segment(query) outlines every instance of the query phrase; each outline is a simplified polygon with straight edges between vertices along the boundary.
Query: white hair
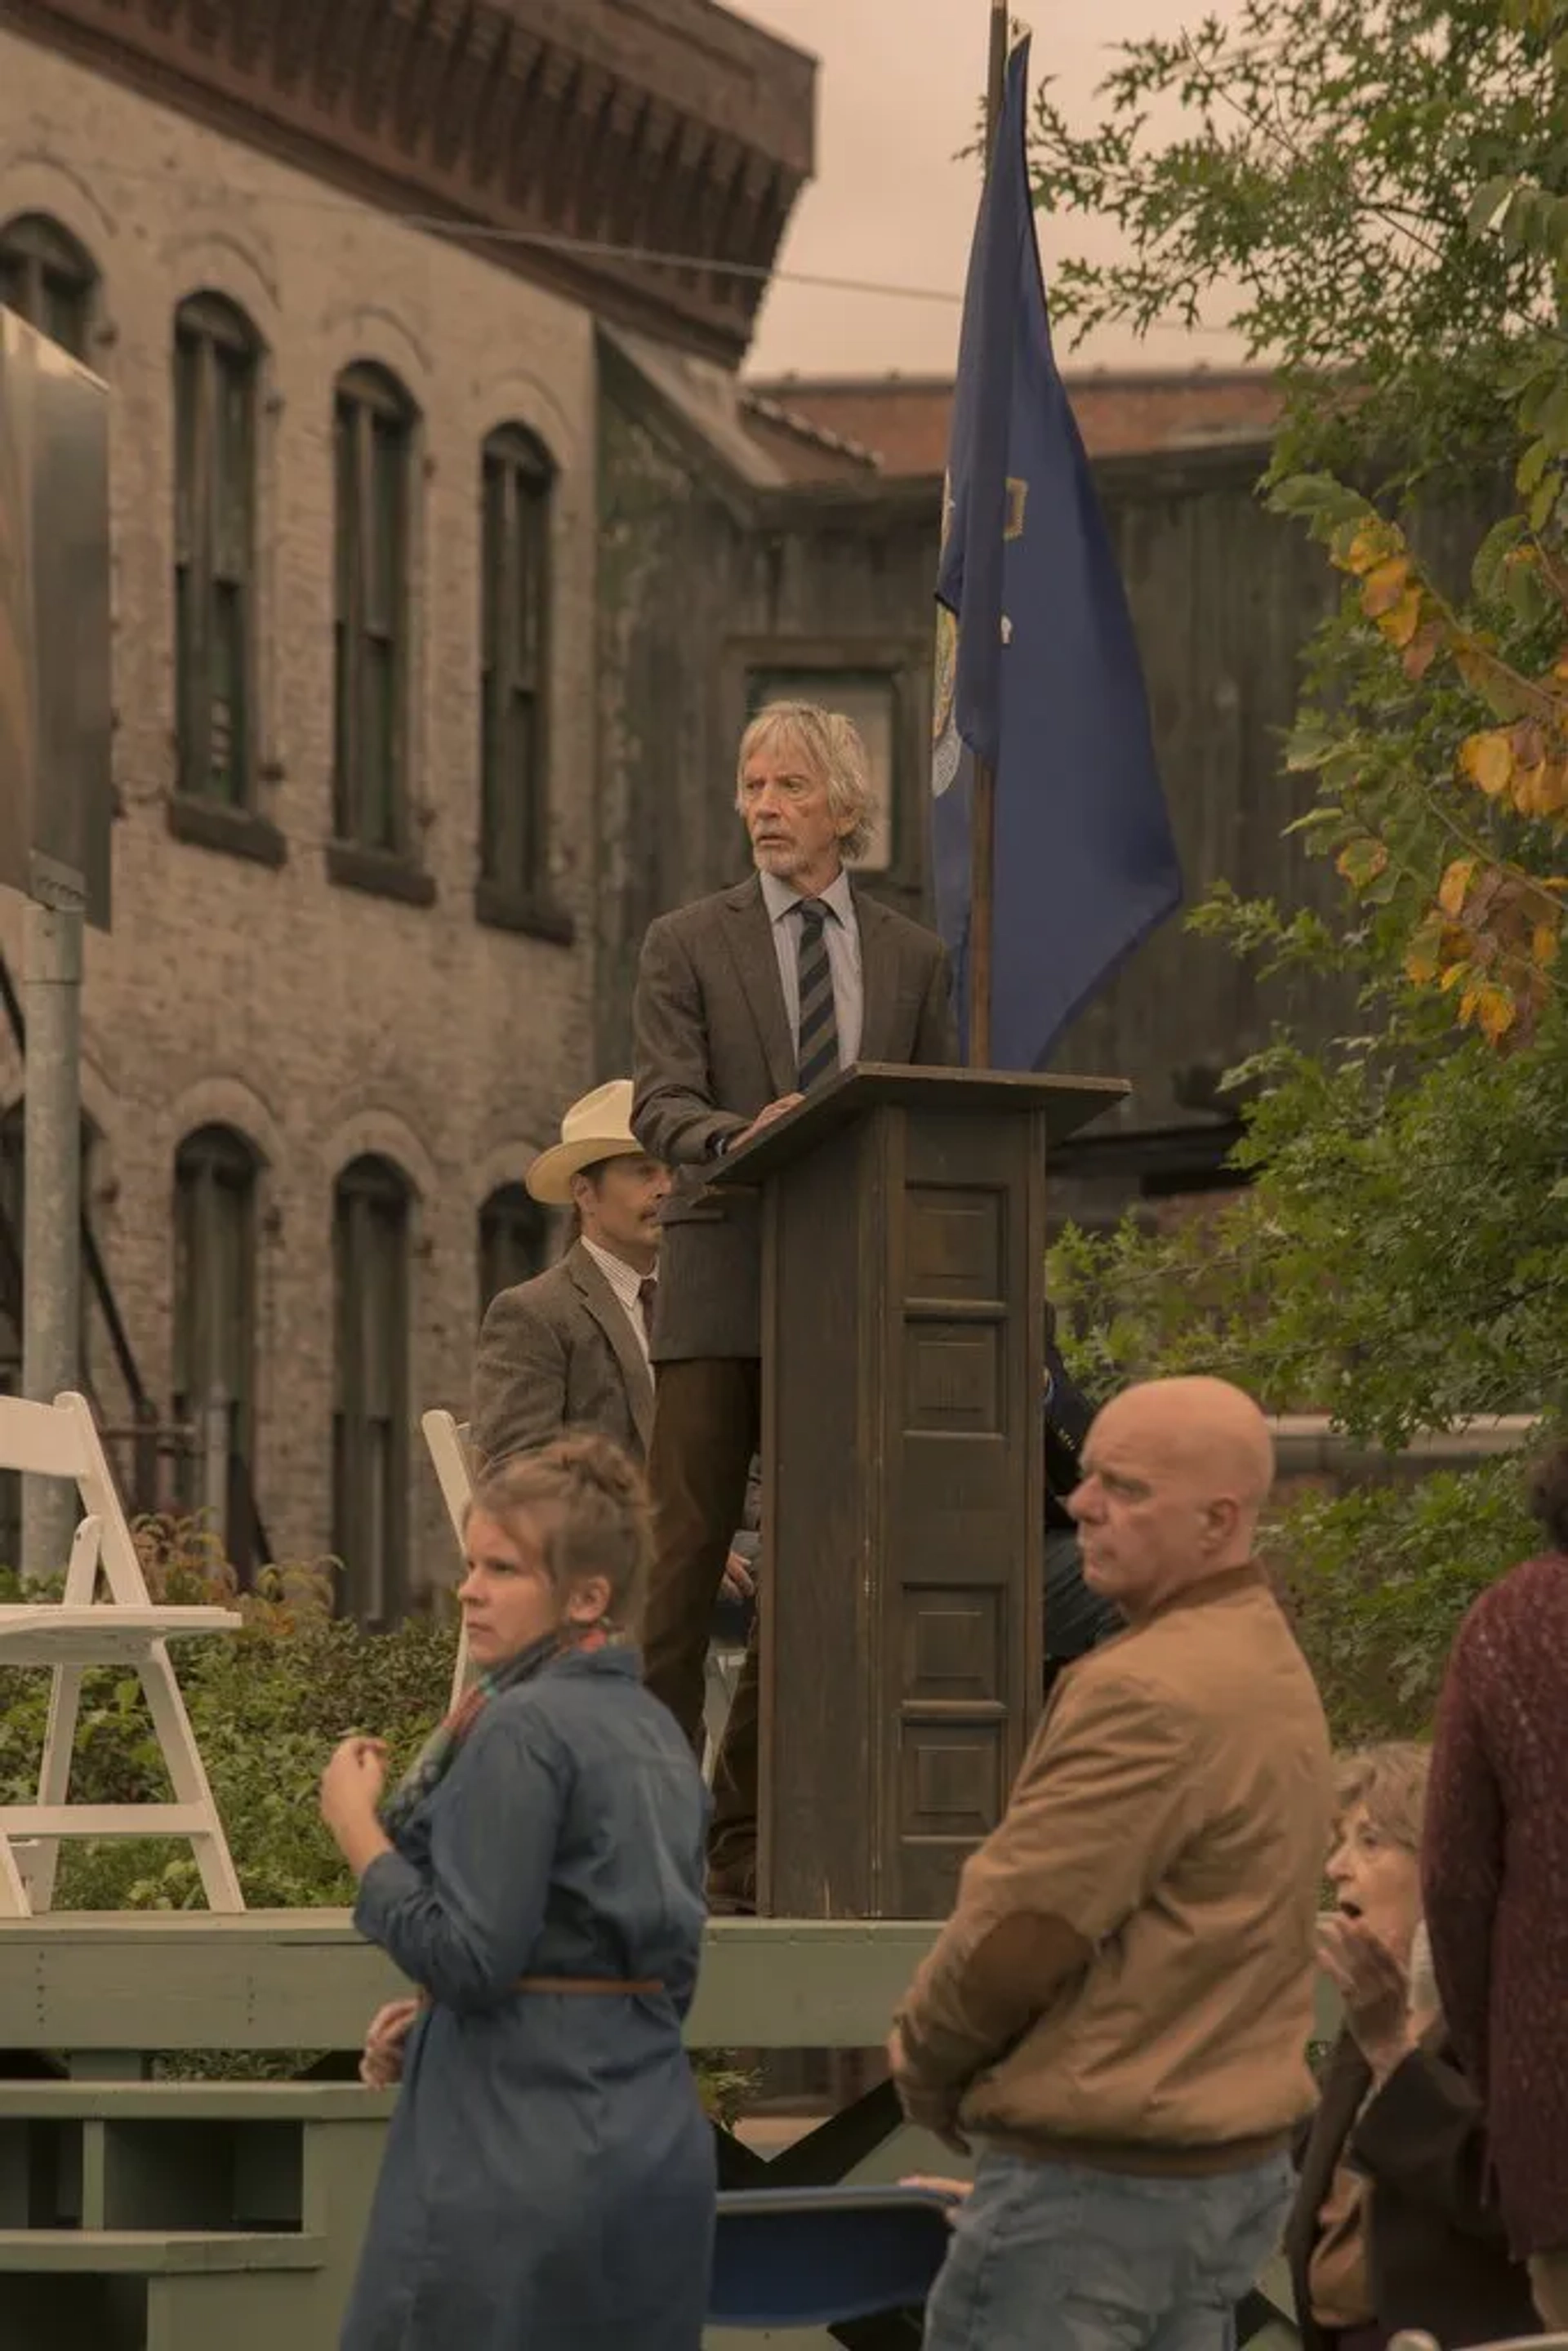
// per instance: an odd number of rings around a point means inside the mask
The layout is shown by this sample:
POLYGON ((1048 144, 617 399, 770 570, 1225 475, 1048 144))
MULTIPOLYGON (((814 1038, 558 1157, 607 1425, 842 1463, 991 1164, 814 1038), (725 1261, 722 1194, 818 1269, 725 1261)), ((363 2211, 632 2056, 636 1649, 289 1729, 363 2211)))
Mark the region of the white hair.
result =
POLYGON ((747 765, 754 754, 781 741, 797 750, 812 773, 826 784, 830 808, 836 820, 849 820, 841 837, 841 854, 847 862, 862 856, 869 848, 875 810, 866 747, 858 728, 848 716, 805 702, 775 702, 763 706, 742 734, 737 758, 737 808, 744 806, 742 790, 747 765))

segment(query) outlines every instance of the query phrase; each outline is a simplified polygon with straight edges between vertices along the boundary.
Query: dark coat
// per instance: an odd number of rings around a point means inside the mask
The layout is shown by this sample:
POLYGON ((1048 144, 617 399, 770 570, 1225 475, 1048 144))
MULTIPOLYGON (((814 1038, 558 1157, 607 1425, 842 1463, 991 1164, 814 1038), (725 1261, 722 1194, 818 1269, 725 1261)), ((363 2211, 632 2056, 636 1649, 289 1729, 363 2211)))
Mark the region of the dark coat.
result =
POLYGON ((355 1922, 434 2002, 412 2034, 340 2351, 700 2351, 715 2209, 715 2153, 681 2037, 702 1949, 705 1798, 692 1754, 669 1712, 642 1687, 637 1653, 614 1648, 559 1657, 489 1703, 444 1777, 362 1879, 355 1922), (591 1995, 517 1991, 520 1976, 660 1980, 659 1993, 591 1995))
POLYGON ((469 1443, 482 1463, 489 1464, 537 1448, 572 1428, 591 1428, 618 1442, 639 1463, 644 1458, 652 1425, 653 1396, 653 1377, 627 1315, 601 1269, 580 1242, 575 1242, 556 1266, 495 1296, 483 1320, 474 1374, 469 1443))
POLYGON ((1426 1816, 1424 1844, 1425 1909, 1444 2011, 1466 2071, 1485 2101, 1501 2209, 1514 2251, 1521 2256, 1568 2247, 1568 1557, 1549 1553, 1515 1569, 1472 1604, 1453 1647, 1439 1709, 1426 1816))
POLYGON ((1540 2332, 1526 2272, 1510 2259, 1500 2217, 1484 2194, 1486 2145, 1481 2110, 1440 2034, 1430 2035, 1397 2066, 1361 2113, 1372 2075, 1355 2043, 1344 2032, 1336 2043, 1325 2069, 1320 2102, 1299 2155, 1299 2185, 1284 2236, 1303 2351, 1329 2351, 1333 2338, 1312 2316, 1307 2271, 1318 2234, 1318 2216, 1337 2165, 1347 2154, 1368 2177, 1367 2248, 1372 2302, 1380 2331, 1421 2328, 1449 2348, 1540 2332))
MULTIPOLYGON (((676 1181, 662 1212, 664 1232, 653 1343, 654 1359, 756 1358, 760 1353, 760 1214, 755 1196, 716 1189, 706 1180, 724 1144, 743 1131, 768 1103, 797 1090, 797 1068, 770 921, 758 876, 653 921, 643 941, 634 999, 634 1132, 645 1151, 673 1166, 676 1181)), ((864 996, 860 1059, 866 1062, 952 1066, 956 1051, 947 956, 937 936, 853 887, 864 996)))

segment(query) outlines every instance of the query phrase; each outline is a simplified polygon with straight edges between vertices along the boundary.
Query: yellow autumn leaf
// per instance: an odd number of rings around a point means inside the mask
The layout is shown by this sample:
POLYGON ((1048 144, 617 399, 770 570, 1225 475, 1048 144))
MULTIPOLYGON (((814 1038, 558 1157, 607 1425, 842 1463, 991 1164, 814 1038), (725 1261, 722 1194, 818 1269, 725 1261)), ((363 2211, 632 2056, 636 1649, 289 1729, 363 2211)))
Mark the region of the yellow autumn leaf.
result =
POLYGON ((1496 798, 1507 788, 1513 766, 1512 751, 1506 730, 1491 729, 1469 737, 1460 747, 1459 763, 1462 773, 1488 797, 1496 798))
POLYGON ((1358 839, 1347 844, 1336 860, 1336 869, 1343 879, 1357 889, 1365 888, 1386 868, 1389 853, 1383 843, 1369 836, 1358 839))
POLYGON ((1554 923, 1542 922, 1535 925, 1531 932, 1531 961, 1543 969, 1556 959, 1560 946, 1560 930, 1554 923))
POLYGON ((1440 967, 1440 956, 1443 925, 1435 918, 1429 918, 1417 927, 1407 945, 1403 967, 1406 977, 1417 986, 1428 985, 1437 978, 1440 967))
POLYGON ((1444 914, 1457 917, 1461 912, 1476 870, 1476 859, 1457 860, 1450 863, 1443 876, 1438 893, 1438 904, 1444 914))
POLYGON ((1472 977, 1472 969, 1468 962, 1460 961, 1449 966, 1443 973, 1439 984, 1443 992, 1448 992, 1462 982, 1469 983, 1472 977))
POLYGON ((1386 640, 1397 648, 1404 648, 1411 643, 1420 624, 1423 603, 1423 592, 1418 584, 1409 587, 1396 603, 1378 620, 1377 625, 1386 640))
POLYGON ((1396 555, 1379 563, 1364 579, 1361 593, 1362 609, 1367 617, 1375 619, 1391 610, 1404 594, 1410 580, 1411 566, 1407 558, 1396 555))
POLYGON ((1529 768, 1514 768, 1511 795, 1515 807, 1521 815, 1531 817, 1544 813, 1540 796, 1547 775, 1547 769, 1544 761, 1529 768))
POLYGON ((1542 768, 1535 790, 1535 813, 1542 816, 1556 815, 1568 807, 1568 764, 1548 761, 1542 768))
POLYGON ((1402 543, 1400 535, 1384 521, 1375 520, 1362 526, 1351 538, 1342 559, 1343 568, 1359 577, 1364 577, 1392 554, 1402 543))
POLYGON ((1517 1017, 1517 1009, 1512 992, 1490 982, 1476 990, 1476 1009, 1479 1027, 1489 1040, 1495 1043, 1513 1027, 1517 1017))

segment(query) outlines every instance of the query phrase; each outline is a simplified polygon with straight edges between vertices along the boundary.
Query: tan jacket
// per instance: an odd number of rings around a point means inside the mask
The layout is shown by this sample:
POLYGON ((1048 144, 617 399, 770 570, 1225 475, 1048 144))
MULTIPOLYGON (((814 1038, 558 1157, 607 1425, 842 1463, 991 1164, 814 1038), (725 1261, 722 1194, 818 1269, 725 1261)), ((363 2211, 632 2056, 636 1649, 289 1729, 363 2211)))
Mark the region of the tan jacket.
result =
POLYGON ((918 1975, 900 2019, 915 2087, 928 2098, 947 2090, 964 2132, 1026 2150, 1134 2169, 1219 2168, 1279 2142, 1314 2103, 1306 2052, 1312 2022, 1315 1919, 1333 1807, 1330 1738, 1308 1667, 1258 1569, 1218 1576, 1068 1668, 1036 1735, 1000 1826, 964 1867, 956 1912, 918 1975), (1020 2022, 1004 2046, 988 2038, 967 1962, 999 1928, 1033 1919, 1061 1921, 1090 1951, 1035 2012, 1023 1986, 1020 2022))
POLYGON ((641 1463, 653 1426, 653 1380, 625 1311, 604 1275, 580 1242, 574 1242, 562 1259, 541 1274, 497 1294, 485 1314, 475 1366, 470 1427, 470 1445, 484 1466, 537 1448, 571 1429, 591 1428, 616 1441, 641 1463))

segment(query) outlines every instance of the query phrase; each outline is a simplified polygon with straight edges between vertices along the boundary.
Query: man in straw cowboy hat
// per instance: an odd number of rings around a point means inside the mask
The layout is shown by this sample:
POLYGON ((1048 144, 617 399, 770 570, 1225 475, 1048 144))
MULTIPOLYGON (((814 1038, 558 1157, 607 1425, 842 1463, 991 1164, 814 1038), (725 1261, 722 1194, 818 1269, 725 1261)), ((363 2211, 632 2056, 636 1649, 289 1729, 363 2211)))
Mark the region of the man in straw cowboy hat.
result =
POLYGON ((484 1316, 475 1372, 471 1431, 472 1445, 485 1466, 535 1449, 572 1427, 591 1428, 621 1444, 639 1463, 645 1458, 653 1421, 653 1388, 649 1353, 660 1239, 659 1211, 670 1187, 668 1170, 643 1151, 631 1130, 632 1083, 622 1078, 600 1086, 571 1105, 562 1119, 560 1141, 543 1152, 527 1171, 527 1189, 541 1204, 575 1208, 578 1229, 560 1261, 535 1278, 498 1293, 484 1316))

